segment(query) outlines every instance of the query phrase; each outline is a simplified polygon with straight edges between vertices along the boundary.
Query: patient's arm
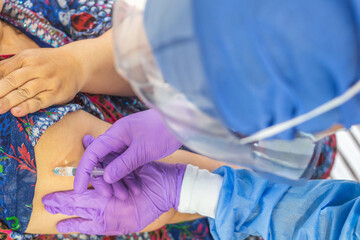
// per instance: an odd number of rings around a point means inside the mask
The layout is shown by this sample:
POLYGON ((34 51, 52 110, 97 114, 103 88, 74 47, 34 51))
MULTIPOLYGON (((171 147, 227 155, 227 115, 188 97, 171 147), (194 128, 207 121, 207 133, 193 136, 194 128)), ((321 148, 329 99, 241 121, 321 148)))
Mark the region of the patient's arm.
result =
MULTIPOLYGON (((73 189, 73 177, 63 177, 55 176, 52 170, 58 166, 77 166, 78 163, 84 151, 82 144, 82 139, 84 135, 89 134, 95 137, 101 134, 109 128, 110 124, 100 120, 83 111, 78 111, 67 115, 56 124, 49 128, 40 139, 35 147, 35 156, 37 167, 37 181, 35 189, 35 194, 33 202, 33 210, 29 224, 26 232, 31 233, 57 233, 56 226, 56 222, 70 217, 61 214, 53 215, 47 212, 44 208, 41 202, 41 198, 47 194, 53 192, 73 189)), ((201 156, 184 151, 179 151, 161 161, 172 163, 191 163, 205 169, 213 170, 223 164, 206 158, 201 156)), ((201 216, 188 214, 181 214, 172 209, 168 212, 163 214, 158 220, 148 226, 145 230, 148 231, 156 229, 167 223, 171 223, 199 218, 201 216)))

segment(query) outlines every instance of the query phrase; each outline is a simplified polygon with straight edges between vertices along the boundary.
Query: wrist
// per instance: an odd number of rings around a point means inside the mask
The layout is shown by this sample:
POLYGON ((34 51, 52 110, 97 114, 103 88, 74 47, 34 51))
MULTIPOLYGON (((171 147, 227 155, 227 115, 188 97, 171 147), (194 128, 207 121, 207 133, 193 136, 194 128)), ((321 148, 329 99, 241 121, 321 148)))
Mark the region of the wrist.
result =
POLYGON ((87 75, 92 67, 88 65, 87 59, 89 59, 88 51, 86 46, 91 39, 86 40, 82 40, 78 42, 73 42, 57 49, 59 52, 60 50, 63 57, 63 59, 67 59, 68 64, 66 65, 69 67, 68 71, 71 71, 71 75, 76 75, 76 77, 72 79, 76 79, 76 88, 77 92, 81 91, 86 84, 87 75))
POLYGON ((176 177, 177 175, 176 184, 176 192, 174 204, 173 208, 176 210, 178 210, 178 207, 180 199, 180 194, 183 180, 184 176, 187 166, 184 164, 175 164, 177 171, 176 177))
POLYGON ((181 188, 179 199, 178 211, 184 213, 197 213, 201 215, 214 218, 218 201, 219 196, 222 185, 222 177, 218 175, 191 165, 187 165, 183 178, 181 188))

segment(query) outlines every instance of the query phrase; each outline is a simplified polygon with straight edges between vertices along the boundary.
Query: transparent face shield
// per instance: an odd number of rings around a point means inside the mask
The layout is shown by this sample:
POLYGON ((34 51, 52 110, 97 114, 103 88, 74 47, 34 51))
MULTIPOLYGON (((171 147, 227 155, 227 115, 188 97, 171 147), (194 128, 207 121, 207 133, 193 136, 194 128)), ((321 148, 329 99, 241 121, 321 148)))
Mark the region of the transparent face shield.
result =
POLYGON ((116 67, 119 73, 130 82, 135 92, 149 107, 157 109, 161 113, 166 124, 181 141, 191 150, 214 159, 250 168, 271 179, 291 183, 310 178, 314 172, 319 156, 323 141, 314 139, 311 135, 304 135, 289 141, 276 139, 272 140, 263 140, 310 119, 339 105, 359 91, 360 86, 355 87, 352 91, 306 114, 286 122, 263 130, 249 137, 242 138, 235 134, 225 126, 208 94, 205 77, 202 71, 202 65, 198 53, 197 44, 193 39, 193 35, 190 0, 183 0, 176 3, 163 0, 124 0, 116 2, 114 12, 113 21, 116 67), (182 21, 181 27, 173 30, 173 21, 182 21), (156 14, 151 14, 144 9, 156 10, 156 14), (173 7, 177 11, 168 11, 173 7), (178 16, 172 14, 179 11, 178 16), (172 33, 164 35, 164 31, 172 33), (163 64, 158 64, 160 59, 163 64), (171 12, 172 16, 167 16, 171 12))

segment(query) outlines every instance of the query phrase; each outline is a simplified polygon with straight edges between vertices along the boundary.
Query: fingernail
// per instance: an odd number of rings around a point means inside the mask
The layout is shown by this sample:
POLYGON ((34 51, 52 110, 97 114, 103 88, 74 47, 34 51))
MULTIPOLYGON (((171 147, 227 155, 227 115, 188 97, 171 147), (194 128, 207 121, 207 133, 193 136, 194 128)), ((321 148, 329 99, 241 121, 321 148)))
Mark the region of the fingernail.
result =
MULTIPOLYGON (((21 108, 19 107, 16 107, 12 108, 12 111, 15 113, 19 113, 21 110, 21 108)), ((0 106, 1 108, 1 104, 0 106)))

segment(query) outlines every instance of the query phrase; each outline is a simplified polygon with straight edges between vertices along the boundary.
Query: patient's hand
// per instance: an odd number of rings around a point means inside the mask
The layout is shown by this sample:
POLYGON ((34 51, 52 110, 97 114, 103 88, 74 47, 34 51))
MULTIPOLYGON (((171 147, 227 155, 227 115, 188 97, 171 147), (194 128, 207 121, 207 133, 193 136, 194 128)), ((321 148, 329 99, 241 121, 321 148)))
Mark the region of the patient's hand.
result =
MULTIPOLYGON (((59 232, 78 232, 90 234, 97 234, 114 235, 125 234, 140 231, 160 217, 164 213, 178 206, 182 180, 185 170, 185 165, 181 164, 176 165, 157 162, 152 162, 141 167, 125 177, 121 180, 126 187, 120 191, 128 191, 129 198, 123 200, 114 196, 116 195, 106 196, 100 195, 98 191, 88 189, 83 193, 79 194, 72 191, 52 193, 45 196, 42 201, 47 211, 53 214, 75 215, 81 218, 74 218, 63 220, 56 225, 59 232)), ((98 188, 102 185, 106 184, 102 177, 92 180, 92 185, 98 188)))
POLYGON ((15 56, 9 59, 0 62, 0 114, 4 113, 11 109, 12 114, 17 117, 21 117, 52 105, 66 103, 75 97, 79 91, 97 94, 105 94, 123 96, 135 96, 128 82, 117 74, 114 65, 112 35, 110 30, 98 38, 76 41, 61 47, 53 49, 49 48, 39 49, 27 49, 19 53, 17 51, 15 56))
POLYGON ((0 114, 4 113, 11 109, 12 114, 17 117, 26 115, 55 104, 66 103, 75 97, 80 88, 81 70, 71 52, 66 51, 66 48, 50 49, 32 49, 26 50, 0 63, 0 107, 0 114))

